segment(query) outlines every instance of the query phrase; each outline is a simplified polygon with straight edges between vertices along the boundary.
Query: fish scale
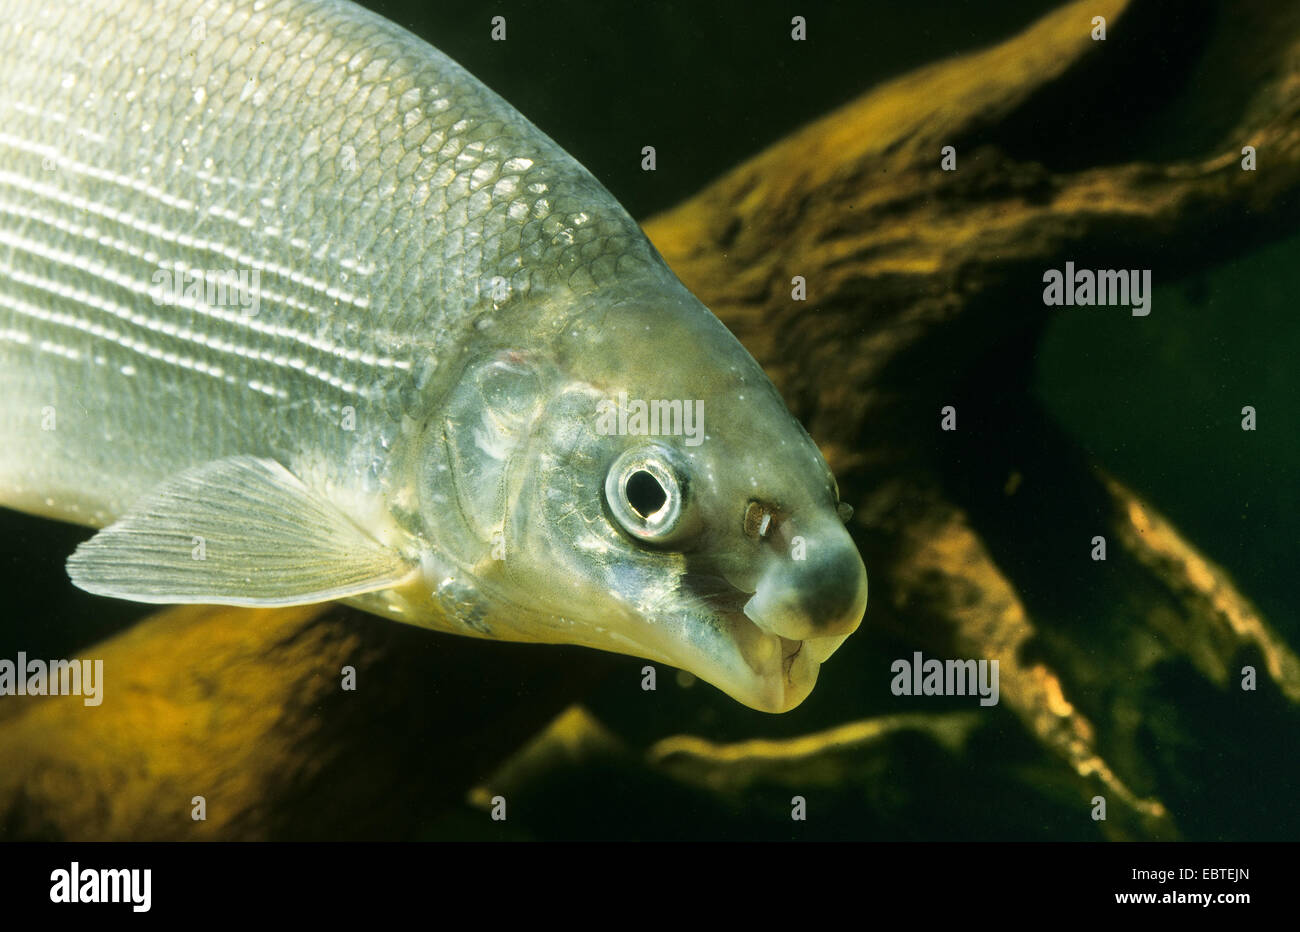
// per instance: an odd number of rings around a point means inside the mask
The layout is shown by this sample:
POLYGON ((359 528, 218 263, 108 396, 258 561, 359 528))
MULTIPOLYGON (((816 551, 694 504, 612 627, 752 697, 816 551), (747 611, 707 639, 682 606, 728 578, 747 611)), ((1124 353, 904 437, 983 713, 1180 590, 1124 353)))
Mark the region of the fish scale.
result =
POLYGON ((0 376, 8 402, 0 413, 0 481, 7 503, 86 524, 103 525, 167 474, 238 450, 292 461, 309 436, 322 462, 379 473, 412 397, 465 347, 469 323, 485 314, 544 314, 546 292, 592 290, 618 270, 646 271, 657 261, 633 223, 594 178, 498 97, 436 50, 385 20, 350 4, 330 2, 35 2, 8 0, 0 14, 0 376), (160 306, 148 297, 156 271, 254 269, 260 277, 257 312, 160 306), (161 419, 178 430, 171 443, 132 444, 142 426, 161 419), (197 392, 219 400, 220 418, 194 419, 184 403, 197 392), (345 404, 363 411, 354 433, 337 429, 345 404), (40 431, 45 408, 53 406, 56 430, 40 431))

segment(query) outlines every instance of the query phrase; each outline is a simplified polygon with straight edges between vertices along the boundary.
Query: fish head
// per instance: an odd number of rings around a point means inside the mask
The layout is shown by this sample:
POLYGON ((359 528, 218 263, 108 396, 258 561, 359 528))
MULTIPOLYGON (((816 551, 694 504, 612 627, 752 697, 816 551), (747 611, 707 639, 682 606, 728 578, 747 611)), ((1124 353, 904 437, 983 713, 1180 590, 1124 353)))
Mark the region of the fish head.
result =
MULTIPOLYGON (((500 554, 477 572, 476 589, 520 639, 575 643, 664 662, 694 674, 754 709, 781 713, 802 703, 816 682, 820 666, 858 626, 866 609, 866 568, 844 524, 847 510, 824 458, 755 361, 717 319, 683 289, 662 300, 609 301, 569 320, 546 354, 547 366, 497 360, 493 367, 515 367, 505 396, 531 399, 508 451, 500 454, 502 480, 492 480, 484 512, 499 521, 500 554)), ((462 479, 483 488, 482 475, 460 470, 462 479)), ((494 447, 480 428, 476 450, 494 447)))

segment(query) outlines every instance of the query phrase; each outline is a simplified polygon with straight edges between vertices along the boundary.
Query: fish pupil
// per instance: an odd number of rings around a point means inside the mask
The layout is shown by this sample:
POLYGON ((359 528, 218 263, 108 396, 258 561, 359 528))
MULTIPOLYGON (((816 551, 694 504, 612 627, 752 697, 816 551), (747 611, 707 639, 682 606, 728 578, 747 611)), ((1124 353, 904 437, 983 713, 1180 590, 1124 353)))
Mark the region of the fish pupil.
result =
POLYGON ((667 500, 667 494, 658 481, 652 474, 644 470, 638 470, 628 477, 626 485, 626 497, 628 505, 643 519, 647 519, 662 508, 667 500))

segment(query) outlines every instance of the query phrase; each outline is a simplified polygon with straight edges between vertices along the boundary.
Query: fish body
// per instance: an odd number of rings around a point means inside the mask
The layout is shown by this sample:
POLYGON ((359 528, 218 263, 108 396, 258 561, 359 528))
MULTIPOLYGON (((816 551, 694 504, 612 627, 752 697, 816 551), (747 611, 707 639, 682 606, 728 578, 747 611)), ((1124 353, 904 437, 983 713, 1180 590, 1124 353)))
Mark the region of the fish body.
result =
POLYGON ((820 664, 863 617, 866 570, 837 516, 838 492, 823 459, 751 356, 681 283, 606 189, 546 135, 440 51, 383 18, 342 0, 7 0, 0 12, 0 505, 103 529, 68 560, 71 580, 90 591, 139 601, 277 605, 343 599, 383 616, 456 634, 583 645, 681 665, 755 708, 782 712, 808 695, 820 664), (665 419, 654 432, 638 417, 648 406, 665 419))

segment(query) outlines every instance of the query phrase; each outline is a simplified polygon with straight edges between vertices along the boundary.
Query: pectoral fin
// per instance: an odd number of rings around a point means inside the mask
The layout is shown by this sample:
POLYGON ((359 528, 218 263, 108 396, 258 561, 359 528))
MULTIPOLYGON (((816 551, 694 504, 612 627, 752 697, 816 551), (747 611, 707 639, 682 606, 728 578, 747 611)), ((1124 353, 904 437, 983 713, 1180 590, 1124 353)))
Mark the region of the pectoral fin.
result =
POLYGON ((305 604, 344 598, 397 585, 411 575, 415 567, 357 525, 352 519, 274 460, 242 456, 214 461, 181 473, 135 504, 129 513, 79 546, 66 563, 73 584, 95 594, 149 603, 201 603, 265 606, 305 604))

